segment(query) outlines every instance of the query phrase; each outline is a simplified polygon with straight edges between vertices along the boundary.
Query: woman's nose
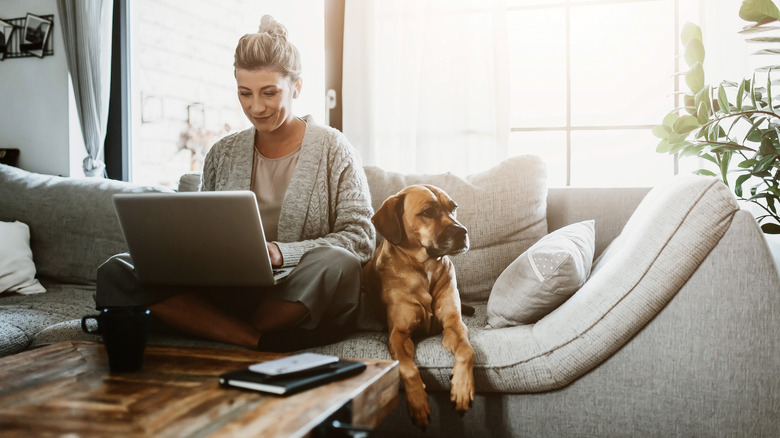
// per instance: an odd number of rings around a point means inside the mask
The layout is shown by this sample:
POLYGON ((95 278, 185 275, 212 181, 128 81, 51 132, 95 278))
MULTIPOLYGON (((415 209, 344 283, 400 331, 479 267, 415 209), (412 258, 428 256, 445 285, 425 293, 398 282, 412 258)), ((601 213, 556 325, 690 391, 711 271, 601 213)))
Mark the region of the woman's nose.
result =
POLYGON ((262 114, 265 110, 266 106, 263 100, 263 99, 258 96, 259 97, 254 97, 252 101, 251 108, 253 114, 262 114))

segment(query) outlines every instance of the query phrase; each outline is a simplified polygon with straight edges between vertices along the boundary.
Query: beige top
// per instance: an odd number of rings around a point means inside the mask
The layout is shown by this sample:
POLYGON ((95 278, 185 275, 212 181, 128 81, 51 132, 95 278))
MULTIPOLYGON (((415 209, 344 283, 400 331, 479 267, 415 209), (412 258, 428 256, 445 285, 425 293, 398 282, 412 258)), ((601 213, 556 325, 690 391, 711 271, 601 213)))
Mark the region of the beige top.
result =
POLYGON ((286 192, 297 164, 301 149, 300 147, 293 152, 281 158, 273 159, 265 157, 255 149, 254 155, 251 188, 257 198, 265 236, 267 241, 274 241, 278 239, 278 227, 282 203, 286 192))

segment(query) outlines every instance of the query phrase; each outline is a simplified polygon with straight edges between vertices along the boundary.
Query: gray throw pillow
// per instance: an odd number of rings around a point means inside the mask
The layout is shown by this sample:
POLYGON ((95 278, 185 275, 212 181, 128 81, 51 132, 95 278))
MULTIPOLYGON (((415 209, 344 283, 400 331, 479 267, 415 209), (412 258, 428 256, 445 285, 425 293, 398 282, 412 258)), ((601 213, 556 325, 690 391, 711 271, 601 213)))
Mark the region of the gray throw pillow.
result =
POLYGON ((594 221, 590 220, 569 225, 547 235, 522 254, 504 270, 494 284, 488 301, 487 310, 489 327, 497 328, 534 323, 562 304, 586 282, 590 273, 594 255, 595 245, 594 221))

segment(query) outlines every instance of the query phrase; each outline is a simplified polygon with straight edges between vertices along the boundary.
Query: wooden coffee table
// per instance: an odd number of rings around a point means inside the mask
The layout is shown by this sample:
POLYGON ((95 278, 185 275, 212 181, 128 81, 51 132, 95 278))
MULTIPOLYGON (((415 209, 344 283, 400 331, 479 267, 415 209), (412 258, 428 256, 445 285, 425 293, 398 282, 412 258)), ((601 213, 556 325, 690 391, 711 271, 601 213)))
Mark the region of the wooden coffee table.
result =
POLYGON ((129 373, 109 373, 105 349, 101 343, 65 342, 0 359, 0 436, 146 436, 163 437, 202 436, 305 436, 323 431, 321 423, 335 419, 365 428, 374 428, 397 406, 399 381, 397 362, 361 358, 369 366, 361 374, 286 397, 275 396, 218 386, 218 375, 257 362, 276 358, 283 355, 250 351, 147 346, 142 370, 129 373))

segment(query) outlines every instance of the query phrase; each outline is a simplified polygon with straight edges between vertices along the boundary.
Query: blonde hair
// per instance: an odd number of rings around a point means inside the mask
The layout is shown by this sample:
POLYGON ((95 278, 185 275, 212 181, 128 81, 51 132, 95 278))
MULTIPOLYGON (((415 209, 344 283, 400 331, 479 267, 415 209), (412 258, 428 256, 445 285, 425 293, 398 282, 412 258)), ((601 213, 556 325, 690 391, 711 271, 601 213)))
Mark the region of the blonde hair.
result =
POLYGON ((264 15, 257 33, 247 34, 241 37, 236 48, 234 60, 234 69, 255 70, 261 68, 273 68, 292 81, 297 81, 301 76, 301 66, 300 55, 296 47, 287 40, 287 29, 270 15, 264 15))

